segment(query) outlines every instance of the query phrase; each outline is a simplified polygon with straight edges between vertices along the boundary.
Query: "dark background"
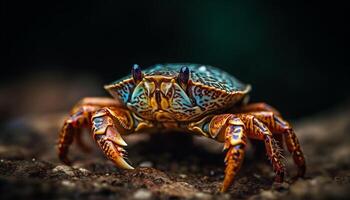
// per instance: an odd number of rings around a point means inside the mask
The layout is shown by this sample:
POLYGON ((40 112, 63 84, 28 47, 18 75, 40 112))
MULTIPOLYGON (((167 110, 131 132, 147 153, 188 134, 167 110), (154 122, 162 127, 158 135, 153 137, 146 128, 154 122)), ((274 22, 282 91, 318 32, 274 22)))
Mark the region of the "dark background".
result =
POLYGON ((23 107, 41 108, 54 99, 58 102, 69 99, 68 103, 63 105, 59 103, 49 109, 40 111, 68 110, 75 101, 86 95, 104 95, 102 85, 129 73, 131 65, 135 63, 145 67, 156 63, 179 62, 189 62, 213 65, 226 70, 244 82, 253 84, 252 101, 265 101, 277 107, 289 118, 296 118, 319 112, 349 99, 347 66, 345 55, 345 26, 349 25, 345 20, 345 5, 337 3, 291 3, 275 1, 246 1, 242 2, 216 1, 94 1, 60 1, 54 2, 8 1, 1 4, 2 29, 1 34, 1 47, 4 51, 0 62, 2 73, 1 84, 2 112, 20 114, 32 112, 32 109, 24 109, 20 112, 12 112, 23 107), (50 80, 54 80, 55 84, 62 82, 62 89, 57 92, 55 87, 50 87, 50 80), (72 94, 71 82, 78 88, 83 88, 84 92, 72 94), (29 100, 34 96, 40 98, 36 101, 29 100), (40 99, 43 93, 48 100, 40 99), (95 88, 102 88, 99 93, 95 88), (34 86, 36 92, 31 92, 34 86))

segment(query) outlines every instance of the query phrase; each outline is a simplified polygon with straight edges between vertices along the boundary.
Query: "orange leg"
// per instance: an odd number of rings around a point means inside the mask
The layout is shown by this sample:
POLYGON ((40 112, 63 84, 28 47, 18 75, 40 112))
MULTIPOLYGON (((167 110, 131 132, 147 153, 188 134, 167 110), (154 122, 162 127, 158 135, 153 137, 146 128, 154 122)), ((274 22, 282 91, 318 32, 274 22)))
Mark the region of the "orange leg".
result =
POLYGON ((133 127, 133 121, 130 114, 128 110, 123 109, 119 108, 102 108, 95 113, 92 117, 93 127, 92 125, 93 136, 99 146, 104 153, 114 164, 120 168, 127 169, 133 169, 126 160, 126 151, 120 146, 127 146, 127 145, 120 135, 122 133, 126 133, 132 131, 133 127))
POLYGON ((239 170, 242 164, 244 158, 246 142, 246 138, 245 134, 244 125, 240 118, 232 114, 224 114, 222 115, 218 115, 213 117, 210 123, 210 134, 217 136, 217 140, 224 142, 224 150, 227 150, 225 160, 226 167, 225 172, 225 177, 220 191, 223 192, 227 191, 227 190, 232 183, 236 174, 239 170))
MULTIPOLYGON (((276 175, 275 180, 277 182, 282 182, 284 177, 285 168, 282 162, 282 156, 279 147, 274 139, 272 134, 266 126, 254 116, 249 114, 221 114, 213 117, 209 123, 209 135, 220 142, 225 142, 224 149, 228 149, 225 160, 226 166, 225 173, 225 177, 221 188, 221 192, 225 192, 232 183, 237 172, 242 164, 244 153, 244 148, 246 145, 246 137, 249 137, 253 139, 263 140, 264 141, 267 154, 272 163, 276 175)), ((202 130, 205 130, 205 121, 202 125, 202 130)))
MULTIPOLYGON (((263 102, 259 102, 255 103, 250 103, 233 109, 231 112, 236 113, 245 113, 265 111, 271 112, 278 116, 281 116, 280 112, 278 110, 271 106, 263 102)), ((277 134, 272 135, 277 142, 280 147, 281 151, 283 152, 284 147, 283 143, 283 135, 277 134)), ((272 129, 271 131, 273 132, 272 129)))
POLYGON ((248 113, 254 116, 264 123, 272 132, 277 133, 275 136, 279 136, 284 138, 285 140, 288 151, 292 154, 293 158, 294 161, 298 168, 298 172, 297 177, 302 177, 305 175, 306 167, 305 159, 298 140, 296 135, 290 124, 284 120, 279 116, 271 112, 251 112, 253 113, 248 113))
POLYGON ((283 156, 282 158, 281 150, 269 129, 264 123, 254 116, 250 114, 241 114, 239 115, 243 122, 245 123, 248 137, 254 139, 262 140, 264 141, 267 154, 272 164, 273 168, 274 171, 276 175, 275 178, 275 182, 283 182, 284 177, 285 169, 284 163, 282 162, 283 156))
POLYGON ((81 138, 81 134, 82 128, 86 127, 91 128, 91 123, 90 118, 94 112, 102 107, 107 106, 116 106, 118 105, 114 99, 108 98, 103 98, 97 97, 93 98, 92 97, 88 98, 83 98, 72 110, 70 116, 66 119, 59 135, 58 148, 58 155, 61 161, 67 164, 71 164, 67 156, 69 149, 69 147, 72 143, 75 138, 79 146, 83 149, 88 149, 86 145, 82 142, 81 138))

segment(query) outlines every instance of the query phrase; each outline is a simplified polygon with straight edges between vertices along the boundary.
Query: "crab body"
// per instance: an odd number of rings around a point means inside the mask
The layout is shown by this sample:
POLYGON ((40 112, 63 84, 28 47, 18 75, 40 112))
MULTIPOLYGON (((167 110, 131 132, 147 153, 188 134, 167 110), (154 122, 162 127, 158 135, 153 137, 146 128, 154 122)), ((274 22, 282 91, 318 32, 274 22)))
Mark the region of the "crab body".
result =
POLYGON ((163 122, 168 121, 189 122, 211 113, 224 110, 232 106, 243 98, 250 91, 250 86, 242 83, 234 77, 223 71, 214 67, 195 64, 167 64, 163 65, 156 65, 143 71, 143 76, 139 83, 135 83, 132 77, 128 76, 116 81, 104 87, 120 102, 126 106, 136 114, 145 119, 163 122), (189 69, 189 79, 186 86, 182 86, 178 79, 181 68, 185 66, 189 69))
POLYGON ((225 176, 221 191, 226 191, 231 184, 242 163, 246 144, 248 138, 257 139, 263 141, 268 155, 272 163, 276 176, 275 181, 279 182, 283 181, 284 173, 284 167, 280 151, 281 145, 285 143, 299 169, 298 176, 303 176, 305 172, 305 161, 297 138, 289 123, 283 119, 278 111, 265 103, 247 104, 246 98, 251 86, 244 84, 234 77, 218 68, 202 65, 186 64, 159 64, 142 71, 138 65, 133 65, 131 74, 104 87, 115 98, 85 98, 73 108, 71 114, 64 124, 60 133, 58 149, 60 159, 66 163, 70 163, 67 158, 68 148, 74 137, 84 149, 84 145, 80 139, 81 127, 86 126, 91 127, 94 138, 107 157, 115 163, 118 167, 126 169, 133 169, 127 161, 125 151, 122 147, 127 145, 120 135, 136 132, 147 132, 165 130, 178 130, 198 134, 224 143, 224 148, 227 152, 225 160, 226 165, 225 176))

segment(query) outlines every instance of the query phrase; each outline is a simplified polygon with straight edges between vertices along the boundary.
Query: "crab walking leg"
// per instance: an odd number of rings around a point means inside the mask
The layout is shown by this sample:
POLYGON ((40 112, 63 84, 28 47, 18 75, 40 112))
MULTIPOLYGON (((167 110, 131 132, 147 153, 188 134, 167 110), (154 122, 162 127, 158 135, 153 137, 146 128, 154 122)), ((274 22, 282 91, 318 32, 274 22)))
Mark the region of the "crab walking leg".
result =
POLYGON ((81 132, 83 127, 90 127, 91 125, 90 120, 91 114, 99 108, 94 106, 85 105, 83 106, 82 106, 78 109, 69 117, 64 122, 63 126, 59 135, 58 146, 58 156, 60 160, 66 164, 70 164, 71 163, 67 157, 69 149, 69 147, 73 142, 74 138, 77 139, 79 147, 86 146, 81 140, 80 135, 81 137, 81 132))
POLYGON ((267 126, 257 118, 254 116, 250 114, 240 114, 240 117, 246 126, 247 136, 253 139, 263 140, 264 141, 267 154, 272 164, 275 174, 276 174, 275 179, 276 182, 283 182, 285 170, 285 167, 282 161, 283 156, 282 158, 281 150, 267 126))
POLYGON ((118 106, 114 99, 109 98, 97 97, 89 97, 83 99, 76 104, 73 108, 70 113, 71 113, 69 117, 65 120, 62 128, 59 135, 58 146, 58 155, 61 161, 66 164, 70 164, 70 160, 67 158, 68 150, 69 152, 69 147, 72 143, 75 138, 78 145, 83 149, 88 150, 87 146, 82 142, 81 137, 81 132, 83 127, 87 127, 90 128, 91 126, 90 118, 94 112, 102 107, 107 106, 118 106))
POLYGON ((305 175, 306 167, 305 159, 298 140, 296 135, 290 124, 279 116, 271 112, 252 112, 251 115, 253 115, 265 124, 267 125, 267 126, 272 132, 277 133, 275 136, 279 136, 284 137, 288 151, 292 154, 293 158, 294 161, 298 168, 298 172, 297 177, 302 177, 305 175))
POLYGON ((226 167, 225 172, 225 177, 222 185, 220 191, 223 192, 227 191, 227 190, 232 183, 236 174, 239 170, 242 164, 244 158, 246 142, 246 137, 244 131, 244 123, 237 116, 230 114, 224 114, 220 115, 214 116, 210 123, 210 134, 215 137, 219 141, 224 140, 224 150, 227 150, 225 160, 226 167))
POLYGON ((95 113, 92 117, 92 122, 93 126, 92 129, 94 138, 99 146, 107 157, 109 159, 114 162, 114 164, 120 168, 127 169, 135 169, 126 162, 126 151, 120 146, 127 146, 126 142, 122 138, 119 133, 126 133, 131 131, 132 124, 132 120, 131 116, 128 111, 120 108, 102 108, 95 113))
MULTIPOLYGON (((232 111, 235 113, 241 113, 260 112, 271 112, 276 115, 279 116, 281 116, 280 112, 276 109, 270 105, 266 104, 268 103, 260 102, 256 102, 258 103, 250 103, 234 109, 232 111)), ((284 147, 283 143, 283 135, 279 134, 274 134, 273 136, 276 141, 277 141, 279 146, 280 146, 282 151, 283 151, 284 147)), ((270 128, 269 126, 268 128, 273 132, 270 128)))
POLYGON ((291 129, 287 131, 285 139, 287 148, 288 148, 288 151, 292 153, 293 159, 296 164, 298 167, 298 172, 296 177, 304 177, 306 170, 306 164, 304 156, 300 146, 299 142, 295 133, 292 129, 291 129))
MULTIPOLYGON (((240 113, 265 112, 272 112, 273 114, 277 116, 281 116, 280 112, 278 110, 271 106, 266 103, 262 102, 259 102, 255 103, 250 103, 234 109, 231 111, 235 113, 240 113)), ((280 147, 283 154, 284 147, 283 143, 284 143, 283 139, 283 135, 280 134, 273 134, 274 139, 277 141, 280 147)), ((274 130, 271 130, 271 127, 267 127, 273 132, 274 133, 274 130)))
MULTIPOLYGON (((283 156, 284 150, 284 139, 282 134, 274 134, 273 130, 272 132, 273 133, 273 137, 277 143, 280 148, 281 153, 283 156)), ((269 126, 268 128, 271 130, 269 126)))
POLYGON ((244 158, 246 141, 244 137, 243 127, 241 126, 237 126, 233 125, 235 126, 228 126, 225 131, 226 136, 225 147, 223 148, 228 149, 226 154, 225 161, 224 159, 226 166, 225 173, 225 177, 220 191, 223 192, 227 191, 228 188, 232 183, 236 174, 239 170, 242 164, 244 158))

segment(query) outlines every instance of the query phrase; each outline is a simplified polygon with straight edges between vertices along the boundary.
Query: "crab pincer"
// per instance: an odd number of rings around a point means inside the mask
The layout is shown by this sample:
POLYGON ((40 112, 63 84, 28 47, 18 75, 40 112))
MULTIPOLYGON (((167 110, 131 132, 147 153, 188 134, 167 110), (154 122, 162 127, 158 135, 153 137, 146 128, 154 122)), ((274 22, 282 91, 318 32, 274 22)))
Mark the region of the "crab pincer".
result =
POLYGON ((127 161, 127 153, 122 146, 127 146, 127 143, 123 139, 118 131, 118 126, 117 119, 113 120, 112 112, 108 109, 101 109, 95 113, 92 117, 92 126, 93 136, 95 140, 104 153, 107 157, 109 159, 117 166, 123 169, 134 169, 127 161))

